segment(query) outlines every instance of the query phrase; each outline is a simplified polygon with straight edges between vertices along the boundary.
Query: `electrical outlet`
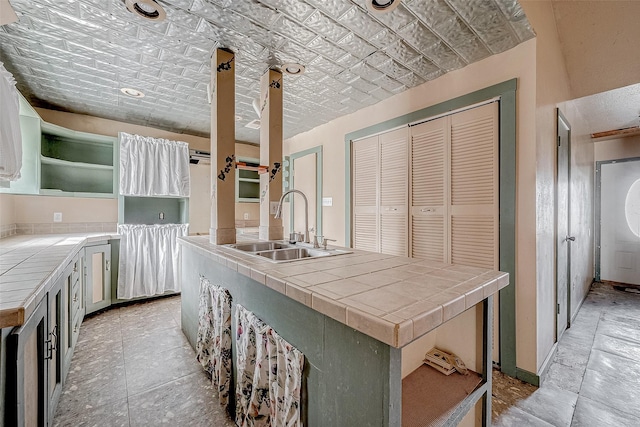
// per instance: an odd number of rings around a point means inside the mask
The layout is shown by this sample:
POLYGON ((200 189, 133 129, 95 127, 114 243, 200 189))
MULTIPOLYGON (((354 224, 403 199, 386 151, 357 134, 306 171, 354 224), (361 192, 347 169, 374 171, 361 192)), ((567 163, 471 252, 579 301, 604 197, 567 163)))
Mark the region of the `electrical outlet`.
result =
POLYGON ((160 220, 164 220, 165 219, 165 215, 164 212, 160 212, 159 214, 159 218, 160 220))
POLYGON ((244 221, 245 220, 249 220, 249 213, 247 213, 245 212, 243 216, 244 221))
POLYGON ((62 222, 62 213, 60 212, 54 212, 53 217, 53 222, 62 222))
POLYGON ((323 197, 322 200, 322 206, 333 206, 333 202, 332 197, 323 197))
POLYGON ((279 202, 271 201, 270 204, 270 213, 271 215, 275 215, 277 211, 278 203, 279 202))

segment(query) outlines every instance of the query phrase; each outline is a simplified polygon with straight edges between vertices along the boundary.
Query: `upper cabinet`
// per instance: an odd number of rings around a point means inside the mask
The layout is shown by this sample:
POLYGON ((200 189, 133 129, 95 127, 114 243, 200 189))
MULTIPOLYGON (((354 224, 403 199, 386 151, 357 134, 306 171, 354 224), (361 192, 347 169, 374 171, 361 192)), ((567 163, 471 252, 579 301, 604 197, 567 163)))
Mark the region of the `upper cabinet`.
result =
POLYGON ((114 190, 116 186, 114 168, 116 161, 116 138, 70 130, 62 127, 43 122, 41 122, 41 169, 40 194, 52 195, 61 194, 88 197, 114 197, 114 190))
POLYGON ((114 198, 116 193, 116 174, 113 167, 117 164, 117 138, 76 131, 41 121, 36 111, 20 96, 20 125, 22 136, 22 146, 23 158, 21 176, 17 181, 10 182, 8 187, 0 188, 0 192, 19 194, 34 194, 85 197, 99 197, 114 198))

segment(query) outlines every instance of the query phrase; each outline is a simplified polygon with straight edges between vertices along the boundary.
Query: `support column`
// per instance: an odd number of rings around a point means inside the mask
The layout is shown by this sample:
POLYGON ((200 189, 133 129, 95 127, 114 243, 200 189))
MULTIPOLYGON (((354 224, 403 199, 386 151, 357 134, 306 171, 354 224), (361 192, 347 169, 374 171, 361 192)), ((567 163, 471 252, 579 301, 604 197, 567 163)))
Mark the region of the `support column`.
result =
POLYGON ((283 95, 283 82, 282 73, 276 70, 268 70, 261 78, 260 104, 261 108, 260 127, 260 165, 269 165, 269 173, 260 175, 260 221, 259 238, 266 240, 279 240, 283 238, 283 228, 281 219, 275 219, 270 208, 271 204, 278 202, 282 194, 282 164, 283 158, 282 154, 283 136, 282 127, 283 95))
POLYGON ((211 61, 211 194, 210 243, 223 244, 235 243, 236 239, 235 220, 235 79, 235 53, 222 49, 216 49, 211 61))

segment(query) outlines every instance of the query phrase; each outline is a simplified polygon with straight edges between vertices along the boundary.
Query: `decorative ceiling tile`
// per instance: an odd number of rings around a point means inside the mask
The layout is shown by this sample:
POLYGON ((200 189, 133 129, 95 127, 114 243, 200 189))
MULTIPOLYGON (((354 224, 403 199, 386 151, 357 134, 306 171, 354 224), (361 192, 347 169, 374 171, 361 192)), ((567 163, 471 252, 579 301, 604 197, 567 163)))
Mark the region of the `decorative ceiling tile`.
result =
POLYGON ((16 78, 18 88, 33 104, 204 136, 210 132, 210 107, 206 99, 211 70, 210 57, 217 47, 229 48, 236 53, 236 113, 244 118, 236 126, 236 139, 258 142, 260 132, 243 126, 256 117, 251 104, 258 95, 260 78, 268 68, 281 66, 283 62, 301 62, 307 67, 304 76, 285 76, 285 111, 283 129, 285 138, 389 97, 457 68, 510 48, 534 35, 517 0, 404 0, 393 12, 386 14, 368 13, 362 0, 160 0, 168 16, 162 22, 151 22, 129 12, 121 0, 11 0, 20 21, 0 27, 0 59, 16 78), (147 96, 140 100, 129 98, 118 91, 124 85, 143 90, 147 96))
POLYGON ((338 21, 351 30, 363 38, 368 39, 383 31, 384 27, 372 18, 367 13, 355 5, 341 16, 338 21))
POLYGON ((365 58, 370 55, 377 50, 375 47, 365 41, 354 33, 350 33, 346 36, 338 41, 338 45, 348 52, 361 59, 365 58))
POLYGON ((260 2, 266 5, 278 10, 299 21, 304 21, 315 9, 311 6, 299 0, 260 0, 260 2))
POLYGON ((322 10, 332 17, 334 18, 338 18, 348 10, 352 5, 351 1, 345 0, 306 0, 310 3, 319 9, 322 10))
POLYGON ((312 41, 317 36, 314 32, 306 28, 295 21, 284 16, 281 16, 273 30, 286 37, 300 44, 305 45, 312 41))
POLYGON ((316 11, 304 21, 304 25, 313 30, 319 35, 335 42, 341 39, 349 33, 349 30, 325 15, 321 11, 316 11))

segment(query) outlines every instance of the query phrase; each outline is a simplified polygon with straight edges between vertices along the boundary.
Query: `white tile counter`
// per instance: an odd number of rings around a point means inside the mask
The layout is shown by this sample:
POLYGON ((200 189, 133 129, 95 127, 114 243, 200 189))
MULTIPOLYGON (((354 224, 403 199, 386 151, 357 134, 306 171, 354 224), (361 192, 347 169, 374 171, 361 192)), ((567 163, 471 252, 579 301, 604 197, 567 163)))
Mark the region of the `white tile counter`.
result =
POLYGON ((120 238, 118 234, 101 232, 93 233, 31 235, 21 235, 0 239, 0 328, 18 326, 23 324, 62 273, 66 266, 79 252, 88 243, 120 238))
POLYGON ((354 250, 348 254, 276 263, 221 245, 209 243, 209 236, 179 237, 179 244, 187 246, 210 259, 242 274, 323 314, 389 345, 398 348, 402 347, 499 291, 510 283, 508 273, 480 268, 446 264, 423 260, 354 250))

